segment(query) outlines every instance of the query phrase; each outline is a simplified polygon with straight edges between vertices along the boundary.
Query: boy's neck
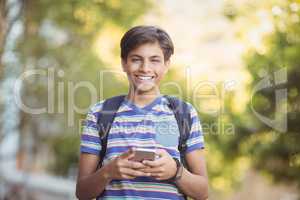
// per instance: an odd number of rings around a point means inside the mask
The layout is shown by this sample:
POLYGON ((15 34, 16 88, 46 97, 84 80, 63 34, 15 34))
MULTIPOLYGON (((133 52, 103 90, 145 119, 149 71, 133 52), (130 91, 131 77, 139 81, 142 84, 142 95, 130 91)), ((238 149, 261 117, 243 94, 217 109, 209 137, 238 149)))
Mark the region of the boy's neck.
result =
POLYGON ((143 107, 149 104, 154 101, 157 97, 161 95, 159 90, 158 88, 152 91, 146 92, 139 92, 132 89, 130 89, 128 94, 126 98, 130 101, 134 103, 136 106, 143 107))

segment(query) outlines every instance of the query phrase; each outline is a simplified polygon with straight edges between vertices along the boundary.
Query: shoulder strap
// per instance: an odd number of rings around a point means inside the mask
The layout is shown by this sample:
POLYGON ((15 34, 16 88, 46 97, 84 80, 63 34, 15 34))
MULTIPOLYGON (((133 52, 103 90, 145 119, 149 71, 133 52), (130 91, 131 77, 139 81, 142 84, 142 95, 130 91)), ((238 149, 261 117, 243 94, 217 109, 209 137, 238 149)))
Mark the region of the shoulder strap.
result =
POLYGON ((185 158, 185 152, 187 148, 187 144, 186 144, 189 137, 190 132, 192 123, 192 121, 188 104, 181 100, 175 97, 171 96, 165 95, 169 103, 169 105, 170 109, 174 112, 175 118, 176 118, 180 134, 179 140, 178 149, 180 153, 181 160, 184 166, 188 168, 185 158))
POLYGON ((119 95, 121 96, 116 96, 108 99, 104 101, 97 123, 99 128, 99 134, 101 141, 101 145, 100 160, 98 168, 99 167, 103 166, 102 165, 103 160, 106 153, 107 141, 109 132, 111 128, 111 126, 118 110, 125 97, 125 95, 119 95))

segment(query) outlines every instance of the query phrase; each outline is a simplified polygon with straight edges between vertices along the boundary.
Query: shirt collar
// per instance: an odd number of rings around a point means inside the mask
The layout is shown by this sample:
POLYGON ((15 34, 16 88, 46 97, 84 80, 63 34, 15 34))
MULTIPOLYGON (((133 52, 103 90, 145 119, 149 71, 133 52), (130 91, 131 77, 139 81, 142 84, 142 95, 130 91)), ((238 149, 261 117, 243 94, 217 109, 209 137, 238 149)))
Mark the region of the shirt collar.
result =
POLYGON ((146 111, 150 111, 157 110, 157 106, 159 106, 164 101, 164 97, 161 95, 157 97, 156 97, 152 102, 147 105, 143 107, 140 107, 136 105, 131 101, 125 98, 123 104, 124 105, 122 111, 127 110, 133 110, 146 111))

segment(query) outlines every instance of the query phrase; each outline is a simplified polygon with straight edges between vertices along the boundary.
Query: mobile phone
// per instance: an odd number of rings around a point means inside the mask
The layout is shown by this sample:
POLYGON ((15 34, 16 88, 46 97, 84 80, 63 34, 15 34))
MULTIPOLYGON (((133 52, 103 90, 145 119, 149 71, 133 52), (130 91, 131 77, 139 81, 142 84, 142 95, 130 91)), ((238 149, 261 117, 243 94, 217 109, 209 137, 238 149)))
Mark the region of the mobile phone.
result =
POLYGON ((134 156, 132 159, 133 161, 142 162, 144 160, 151 160, 151 161, 155 160, 156 155, 155 150, 155 149, 138 148, 134 148, 133 150, 135 155, 134 156))

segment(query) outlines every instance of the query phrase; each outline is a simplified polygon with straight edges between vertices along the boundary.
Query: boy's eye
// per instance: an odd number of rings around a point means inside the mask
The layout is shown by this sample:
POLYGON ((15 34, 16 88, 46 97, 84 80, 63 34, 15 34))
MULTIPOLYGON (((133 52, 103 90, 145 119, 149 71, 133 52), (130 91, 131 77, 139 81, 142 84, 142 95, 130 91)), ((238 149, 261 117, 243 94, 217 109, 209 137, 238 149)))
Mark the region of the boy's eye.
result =
POLYGON ((156 62, 157 63, 161 61, 156 59, 154 60, 152 60, 152 62, 156 62))
POLYGON ((132 62, 137 62, 141 60, 137 58, 136 58, 131 59, 132 62))

